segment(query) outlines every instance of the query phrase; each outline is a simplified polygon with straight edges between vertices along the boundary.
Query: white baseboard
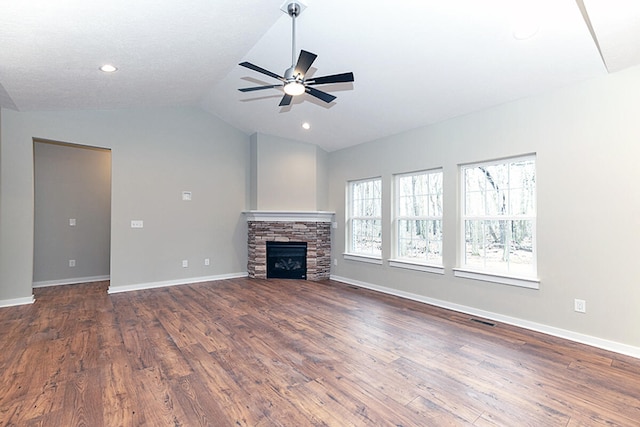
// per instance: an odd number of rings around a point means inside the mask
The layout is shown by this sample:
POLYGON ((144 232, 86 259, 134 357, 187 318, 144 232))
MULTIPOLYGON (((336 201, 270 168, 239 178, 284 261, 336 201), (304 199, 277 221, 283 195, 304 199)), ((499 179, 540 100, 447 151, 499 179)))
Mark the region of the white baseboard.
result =
POLYGON ((0 308, 4 307, 8 307, 22 305, 31 304, 35 302, 35 299, 33 295, 29 297, 10 299, 4 300, 0 300, 0 308))
POLYGON ((203 282, 214 281, 236 278, 247 277, 249 273, 245 272, 240 273, 233 273, 220 275, 199 277, 192 278, 171 280, 167 281, 151 282, 120 286, 110 286, 108 290, 109 294, 156 288, 174 286, 190 284, 203 282))
POLYGON ((105 275, 103 276, 94 276, 73 278, 54 280, 33 282, 32 287, 34 288, 65 285, 87 283, 110 280, 110 275, 105 275))
POLYGON ((471 307, 453 303, 395 289, 350 279, 343 277, 331 275, 330 279, 340 282, 420 302, 484 318, 534 331, 539 332, 607 350, 637 358, 640 358, 640 348, 571 331, 521 319, 482 310, 471 307))

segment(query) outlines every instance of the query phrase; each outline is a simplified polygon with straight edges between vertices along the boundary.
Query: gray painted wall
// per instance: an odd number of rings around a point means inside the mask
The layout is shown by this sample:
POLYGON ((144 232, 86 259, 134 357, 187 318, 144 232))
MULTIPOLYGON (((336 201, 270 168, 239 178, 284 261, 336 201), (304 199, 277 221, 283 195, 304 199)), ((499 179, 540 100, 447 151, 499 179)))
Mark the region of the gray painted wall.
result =
POLYGON ((258 205, 258 184, 257 180, 258 160, 258 135, 259 134, 255 133, 250 136, 250 169, 248 172, 249 177, 248 208, 252 210, 256 210, 258 205))
POLYGON ((334 233, 333 257, 339 264, 331 270, 334 276, 414 294, 637 347, 640 343, 640 289, 636 267, 640 237, 640 169, 637 164, 640 154, 640 66, 549 94, 523 100, 387 138, 330 153, 330 209, 336 210, 339 227, 334 233), (539 291, 454 277, 451 269, 458 264, 457 242, 460 236, 458 219, 458 164, 537 153, 537 180, 538 208, 537 227, 539 291), (389 267, 345 260, 341 256, 345 249, 345 185, 348 180, 383 176, 383 259, 391 256, 391 195, 393 174, 443 166, 444 174, 444 276, 389 267), (580 314, 573 311, 574 297, 587 300, 587 314, 580 314))
POLYGON ((177 108, 118 111, 30 112, 2 111, 0 182, 0 301, 31 297, 32 292, 34 207, 33 180, 33 139, 44 139, 112 149, 111 280, 111 288, 157 282, 242 273, 246 271, 246 223, 241 213, 245 208, 248 187, 249 137, 199 109, 177 108), (144 220, 144 229, 131 229, 130 220, 144 220), (192 202, 181 201, 181 191, 192 191, 192 202), (211 266, 204 266, 203 258, 210 258, 211 266), (182 268, 183 259, 189 260, 189 268, 182 268))
POLYGON ((316 147, 316 178, 315 176, 316 184, 316 206, 318 211, 323 211, 327 210, 328 202, 328 190, 329 186, 328 167, 329 165, 328 161, 329 157, 327 152, 320 147, 316 147))
POLYGON ((109 276, 110 270, 111 164, 111 154, 109 150, 35 141, 34 146, 35 221, 34 228, 34 262, 33 281, 47 284, 81 282, 89 278, 109 276), (69 266, 69 260, 75 260, 76 264, 73 268, 69 266), (73 218, 77 224, 72 227, 68 221, 73 218))
POLYGON ((327 200, 326 161, 327 153, 315 145, 303 143, 274 136, 262 134, 254 134, 251 138, 252 178, 251 201, 250 209, 265 210, 315 211, 324 209, 327 200))

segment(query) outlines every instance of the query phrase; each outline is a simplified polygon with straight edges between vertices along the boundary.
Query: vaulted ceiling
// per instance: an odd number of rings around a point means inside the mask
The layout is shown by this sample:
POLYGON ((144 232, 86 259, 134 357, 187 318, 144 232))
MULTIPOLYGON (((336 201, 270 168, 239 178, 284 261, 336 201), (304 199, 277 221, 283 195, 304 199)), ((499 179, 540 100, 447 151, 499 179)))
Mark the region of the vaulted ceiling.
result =
POLYGON ((297 96, 289 107, 279 107, 281 88, 242 93, 237 88, 279 83, 267 76, 237 65, 245 60, 281 75, 292 65, 291 18, 281 10, 285 0, 115 0, 96 2, 81 0, 20 0, 0 4, 0 106, 21 111, 132 108, 166 106, 199 106, 247 133, 260 132, 316 144, 330 151, 433 123, 620 70, 640 63, 640 1, 634 0, 410 0, 399 2, 371 0, 300 0, 306 7, 297 20, 297 47, 319 55, 307 76, 317 76, 353 71, 356 82, 325 85, 317 87, 338 97, 330 105, 307 95, 297 96), (107 62, 119 67, 116 73, 105 74, 97 69, 107 62), (524 39, 513 32, 531 30, 536 34, 524 39), (301 129, 302 122, 310 123, 310 130, 301 129))

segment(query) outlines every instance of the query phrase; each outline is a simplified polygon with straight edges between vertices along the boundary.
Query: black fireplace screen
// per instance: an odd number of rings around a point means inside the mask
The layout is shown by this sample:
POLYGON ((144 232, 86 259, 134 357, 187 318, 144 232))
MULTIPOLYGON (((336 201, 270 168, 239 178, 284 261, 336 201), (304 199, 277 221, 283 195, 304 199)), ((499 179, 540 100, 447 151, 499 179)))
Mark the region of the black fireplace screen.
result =
POLYGON ((307 242, 267 242, 266 246, 267 264, 267 278, 306 279, 306 260, 307 242))

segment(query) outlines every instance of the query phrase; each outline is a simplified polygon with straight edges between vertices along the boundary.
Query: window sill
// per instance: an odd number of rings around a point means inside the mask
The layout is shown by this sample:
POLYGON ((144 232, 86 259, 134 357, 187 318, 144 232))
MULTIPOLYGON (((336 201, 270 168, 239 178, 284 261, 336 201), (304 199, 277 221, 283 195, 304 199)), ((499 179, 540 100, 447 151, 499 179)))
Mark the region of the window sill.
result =
POLYGON ((454 277, 458 277, 490 282, 533 289, 539 289, 540 280, 536 278, 527 278, 507 275, 498 273, 486 272, 482 272, 473 270, 458 268, 453 268, 454 277))
POLYGON ((392 267, 413 270, 431 273, 438 274, 444 274, 444 266, 432 265, 405 260, 395 259, 389 259, 389 266, 392 267))
POLYGON ((345 260, 362 262, 379 265, 382 265, 382 259, 377 257, 358 254, 344 253, 343 252, 343 257, 345 260))

